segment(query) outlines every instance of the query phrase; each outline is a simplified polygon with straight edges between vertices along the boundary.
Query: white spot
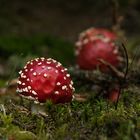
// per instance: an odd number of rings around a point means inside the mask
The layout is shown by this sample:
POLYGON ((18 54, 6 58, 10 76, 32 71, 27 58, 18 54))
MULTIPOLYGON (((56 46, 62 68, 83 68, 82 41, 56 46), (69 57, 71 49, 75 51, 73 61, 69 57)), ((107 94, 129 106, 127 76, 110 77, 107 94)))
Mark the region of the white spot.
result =
POLYGON ((118 54, 118 50, 116 49, 114 50, 113 51, 114 54, 118 54))
POLYGON ((70 77, 70 74, 66 74, 66 77, 70 77))
POLYGON ((70 89, 73 89, 73 87, 70 83, 69 85, 70 89))
POLYGON ((65 68, 63 69, 66 71, 69 69, 65 68))
POLYGON ((99 38, 98 36, 98 38, 94 36, 92 36, 89 38, 91 42, 92 41, 93 41, 99 38))
POLYGON ((59 65, 61 66, 62 65, 59 61, 58 64, 59 65))
POLYGON ((24 69, 28 68, 26 67, 28 66, 24 66, 24 69))
POLYGON ((65 84, 63 87, 62 85, 62 90, 68 89, 67 88, 67 86, 65 84))
POLYGON ((29 71, 27 70, 29 69, 25 69, 25 72, 29 71))
POLYGON ((68 78, 64 77, 64 81, 65 80, 68 78))
POLYGON ((80 38, 84 37, 86 35, 85 32, 81 32, 83 33, 80 33, 80 38))
POLYGON ((103 38, 103 41, 106 42, 106 43, 110 41, 110 39, 108 38, 103 38))
POLYGON ((16 92, 19 92, 19 89, 17 87, 16 92))
POLYGON ((17 81, 18 85, 19 84, 23 83, 21 81, 17 81))
POLYGON ((21 77, 25 74, 21 73, 21 77))
POLYGON ((72 95, 72 102, 75 98, 75 95, 72 95))
POLYGON ((38 59, 40 58, 36 58, 35 61, 38 62, 38 59))
POLYGON ((32 65, 33 65, 33 62, 29 63, 32 65))
POLYGON ((70 85, 73 85, 73 81, 69 82, 72 84, 70 85))
POLYGON ((22 74, 22 71, 19 71, 19 74, 22 74))
POLYGON ((20 92, 20 89, 17 89, 16 92, 20 92))
POLYGON ((35 76, 38 74, 35 72, 32 74, 35 76))
POLYGON ((59 92, 57 91, 54 92, 55 94, 59 94, 59 92))
POLYGON ((28 79, 27 77, 27 81, 30 81, 29 77, 28 79))
POLYGON ((25 83, 22 83, 22 85, 25 85, 25 83))
POLYGON ((58 73, 58 70, 55 70, 56 73, 58 73))
POLYGON ((33 95, 37 95, 37 94, 33 89, 32 93, 33 95))
POLYGON ((30 61, 28 61, 27 64, 30 64, 30 61))
POLYGON ((44 67, 46 66, 42 66, 42 69, 46 68, 44 67))
POLYGON ((62 84, 59 82, 56 83, 57 87, 58 86, 62 84))
POLYGON ((53 59, 49 58, 47 60, 49 61, 53 59))
POLYGON ((26 92, 28 92, 28 88, 26 86, 25 91, 26 92))
POLYGON ((34 98, 38 100, 38 97, 36 97, 34 98))
POLYGON ((34 100, 34 97, 30 96, 28 96, 27 99, 32 100, 34 100))
POLYGON ((41 60, 44 61, 46 59, 42 57, 41 60))
POLYGON ((75 45, 78 46, 82 46, 82 45, 81 41, 78 41, 78 43, 77 41, 75 45))
POLYGON ((58 61, 54 60, 52 61, 55 63, 58 61))
POLYGON ((56 66, 57 68, 61 66, 62 65, 59 61, 58 64, 56 66))
POLYGON ((41 62, 37 64, 39 65, 43 64, 41 63, 41 62))
POLYGON ((31 86, 26 87, 30 90, 31 88, 31 86))
POLYGON ((34 101, 35 104, 39 104, 39 101, 34 101))
POLYGON ((62 69, 61 72, 64 72, 64 69, 62 69))
POLYGON ((90 28, 85 31, 86 35, 87 34, 91 33, 94 29, 93 27, 90 28))
POLYGON ((32 67, 30 70, 31 71, 33 71, 32 67))
POLYGON ((44 75, 45 79, 47 76, 47 74, 45 72, 44 75))
POLYGON ((75 89, 73 86, 73 91, 74 93, 75 89))
POLYGON ((26 78, 26 75, 24 75, 20 77, 25 78, 26 78))
POLYGON ((24 93, 25 91, 24 87, 23 89, 22 89, 24 93))
POLYGON ((47 64, 51 64, 51 61, 47 61, 47 64))
POLYGON ((84 39, 83 42, 83 44, 86 44, 90 41, 88 39, 84 39))
POLYGON ((18 92, 20 92, 20 93, 24 91, 21 89, 20 88, 18 92))
POLYGON ((48 70, 51 70, 51 67, 47 67, 48 70))

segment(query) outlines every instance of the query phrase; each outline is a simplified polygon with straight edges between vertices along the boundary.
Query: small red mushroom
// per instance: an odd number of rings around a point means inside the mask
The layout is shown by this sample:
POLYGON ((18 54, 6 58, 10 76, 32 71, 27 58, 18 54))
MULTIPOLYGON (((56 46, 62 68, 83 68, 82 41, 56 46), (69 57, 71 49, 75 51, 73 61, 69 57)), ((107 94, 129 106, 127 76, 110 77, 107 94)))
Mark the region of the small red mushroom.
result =
POLYGON ((117 68, 121 66, 122 65, 122 61, 123 59, 120 52, 119 47, 115 44, 114 40, 118 39, 117 38, 116 34, 112 32, 105 29, 99 29, 91 28, 80 34, 79 40, 77 41, 76 45, 76 49, 75 51, 76 55, 77 63, 80 68, 80 69, 89 70, 94 70, 99 69, 104 72, 106 72, 108 71, 108 67, 99 60, 103 60, 115 67, 117 68))
MULTIPOLYGON (((107 73, 111 72, 117 75, 119 78, 125 76, 118 70, 122 69, 122 66, 124 66, 124 59, 123 54, 121 51, 121 47, 116 44, 115 41, 118 39, 117 34, 116 34, 113 32, 106 29, 100 28, 90 28, 80 34, 75 46, 76 46, 75 51, 77 64, 80 69, 86 70, 90 71, 99 70, 102 72, 107 73)), ((118 98, 119 93, 120 94, 118 89, 114 89, 110 91, 109 91, 107 95, 108 99, 113 102, 117 102, 118 98)), ((108 87, 109 89, 111 88, 109 87, 108 87)))
POLYGON ((31 99, 35 102, 43 103, 47 101, 47 100, 51 100, 54 103, 64 103, 69 102, 72 100, 74 88, 73 85, 73 83, 70 77, 70 74, 68 74, 67 69, 62 66, 61 63, 56 61, 56 60, 49 58, 48 59, 42 58, 37 58, 28 62, 27 63, 23 69, 19 72, 20 76, 19 75, 18 81, 17 92, 18 92, 20 96, 30 99, 31 99))
POLYGON ((119 67, 121 65, 122 59, 121 55, 120 54, 118 46, 117 47, 114 43, 106 42, 105 42, 99 39, 98 39, 91 42, 90 41, 85 44, 82 45, 82 49, 80 50, 78 55, 77 56, 77 63, 80 68, 86 70, 94 70, 99 69, 104 72, 106 72, 108 71, 108 67, 104 64, 99 61, 99 60, 103 60, 109 63, 113 66, 115 67, 119 67))

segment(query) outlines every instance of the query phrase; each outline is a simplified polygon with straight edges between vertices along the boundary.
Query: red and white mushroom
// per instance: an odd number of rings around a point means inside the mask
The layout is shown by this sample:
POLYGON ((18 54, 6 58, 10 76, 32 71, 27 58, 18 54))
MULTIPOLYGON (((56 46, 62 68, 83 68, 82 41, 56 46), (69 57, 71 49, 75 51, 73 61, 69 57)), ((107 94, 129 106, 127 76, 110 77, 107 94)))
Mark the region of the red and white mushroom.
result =
POLYGON ((91 28, 80 34, 79 39, 76 43, 76 47, 75 52, 78 66, 82 69, 87 70, 94 70, 99 69, 104 72, 108 71, 108 67, 104 64, 99 61, 99 60, 103 60, 115 67, 120 67, 122 64, 123 59, 120 52, 119 47, 113 42, 117 39, 117 35, 114 33, 105 29, 99 29, 91 28))
POLYGON ((67 69, 62 66, 61 63, 56 61, 56 60, 49 58, 48 59, 42 58, 37 58, 28 62, 27 63, 23 69, 19 72, 20 76, 19 75, 18 81, 17 92, 18 92, 20 96, 30 99, 34 100, 34 102, 39 103, 43 103, 47 101, 47 100, 51 100, 54 103, 64 103, 69 102, 72 100, 74 88, 73 85, 73 83, 70 77, 70 74, 68 74, 67 69))

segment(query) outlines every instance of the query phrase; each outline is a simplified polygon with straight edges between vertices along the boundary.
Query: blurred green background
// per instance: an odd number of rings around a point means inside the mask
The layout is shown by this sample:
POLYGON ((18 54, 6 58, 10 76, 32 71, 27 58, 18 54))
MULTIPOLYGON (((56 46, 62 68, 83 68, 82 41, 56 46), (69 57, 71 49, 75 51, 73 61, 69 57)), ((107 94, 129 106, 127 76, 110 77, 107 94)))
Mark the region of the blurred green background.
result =
POLYGON ((80 32, 90 27, 99 27, 112 28, 115 24, 119 24, 115 21, 117 18, 121 18, 121 22, 119 23, 120 29, 118 32, 123 32, 123 36, 127 37, 127 45, 130 49, 139 46, 140 26, 140 0, 75 0, 58 0, 6 0, 1 0, 0 3, 0 77, 3 77, 11 75, 12 71, 21 69, 20 68, 24 65, 27 60, 32 58, 41 56, 48 57, 52 57, 56 59, 62 63, 66 66, 70 66, 75 63, 74 52, 74 44, 77 39, 80 32))

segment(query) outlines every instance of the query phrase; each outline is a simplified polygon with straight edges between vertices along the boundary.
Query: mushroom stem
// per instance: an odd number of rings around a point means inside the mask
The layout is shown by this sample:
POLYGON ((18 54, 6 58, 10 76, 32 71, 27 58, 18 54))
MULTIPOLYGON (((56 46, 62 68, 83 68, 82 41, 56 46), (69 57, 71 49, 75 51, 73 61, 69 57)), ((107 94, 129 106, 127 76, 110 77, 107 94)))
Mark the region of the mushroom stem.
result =
POLYGON ((34 102, 32 102, 31 107, 31 112, 34 114, 42 114, 44 116, 48 115, 46 113, 45 106, 41 104, 37 103, 39 104, 35 104, 34 102))

